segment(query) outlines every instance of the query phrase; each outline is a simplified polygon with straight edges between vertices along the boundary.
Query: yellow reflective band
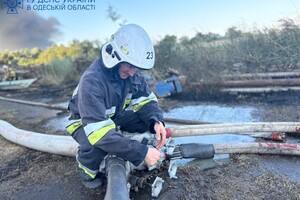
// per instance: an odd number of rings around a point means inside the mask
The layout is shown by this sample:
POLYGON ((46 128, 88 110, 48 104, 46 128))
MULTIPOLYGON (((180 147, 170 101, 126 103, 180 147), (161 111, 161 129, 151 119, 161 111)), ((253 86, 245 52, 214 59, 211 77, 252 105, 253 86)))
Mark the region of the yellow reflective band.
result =
POLYGON ((132 106, 133 113, 134 112, 136 112, 143 107, 143 106, 151 101, 157 101, 157 100, 156 96, 155 98, 145 100, 139 103, 132 106))
POLYGON ((128 100, 126 97, 124 105, 122 109, 124 109, 130 104, 131 100, 131 99, 128 98, 128 100))
POLYGON ((78 121, 77 121, 73 123, 66 127, 67 132, 71 135, 77 130, 75 129, 77 129, 82 125, 82 121, 80 120, 78 121))
POLYGON ((94 132, 100 130, 104 127, 108 126, 112 124, 114 124, 114 123, 109 117, 107 120, 91 123, 88 124, 84 127, 85 133, 87 137, 93 133, 94 132))
POLYGON ((111 124, 111 125, 106 126, 98 130, 91 133, 88 137, 89 142, 93 145, 97 142, 110 130, 116 128, 115 124, 111 124))
POLYGON ((105 112, 105 116, 106 114, 109 118, 110 117, 114 116, 116 110, 116 106, 115 106, 111 107, 111 108, 106 110, 105 112))
POLYGON ((122 110, 124 109, 129 105, 130 105, 132 97, 132 93, 128 93, 126 96, 124 104, 122 110))
POLYGON ((93 179, 96 177, 97 173, 95 174, 90 173, 88 169, 87 169, 83 166, 80 164, 79 165, 80 170, 81 169, 88 175, 93 179))

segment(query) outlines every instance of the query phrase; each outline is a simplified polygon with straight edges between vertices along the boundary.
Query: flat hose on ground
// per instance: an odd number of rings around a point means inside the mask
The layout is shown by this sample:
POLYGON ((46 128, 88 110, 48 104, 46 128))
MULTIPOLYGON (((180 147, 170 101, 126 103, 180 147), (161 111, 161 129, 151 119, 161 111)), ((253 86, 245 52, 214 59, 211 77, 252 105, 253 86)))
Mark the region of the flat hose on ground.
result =
POLYGON ((280 143, 258 142, 256 143, 238 143, 218 144, 214 144, 215 152, 217 154, 233 154, 238 153, 243 154, 263 154, 284 155, 289 155, 300 156, 300 145, 296 144, 284 143, 280 143))
POLYGON ((14 99, 2 97, 0 95, 0 100, 11 102, 23 104, 33 106, 44 107, 50 109, 65 111, 69 110, 67 108, 67 107, 56 105, 47 104, 45 103, 35 102, 23 100, 14 99))
POLYGON ((298 144, 278 143, 272 143, 259 142, 255 143, 238 143, 216 144, 210 144, 192 143, 184 144, 180 145, 181 154, 183 158, 190 158, 205 159, 214 157, 215 154, 237 154, 235 153, 244 154, 260 154, 287 155, 291 155, 300 156, 300 147, 298 144))
POLYGON ((236 134, 243 134, 251 132, 296 132, 300 134, 300 122, 248 122, 246 123, 230 123, 210 124, 196 125, 176 126, 168 128, 168 136, 174 137, 193 136, 207 135, 216 134, 229 134, 227 133, 236 134))

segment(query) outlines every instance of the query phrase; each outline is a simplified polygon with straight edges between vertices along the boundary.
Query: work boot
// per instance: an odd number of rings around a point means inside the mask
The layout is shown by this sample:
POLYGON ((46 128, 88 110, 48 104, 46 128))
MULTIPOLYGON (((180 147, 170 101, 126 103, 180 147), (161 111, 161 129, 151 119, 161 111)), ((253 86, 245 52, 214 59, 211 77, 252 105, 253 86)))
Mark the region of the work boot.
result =
POLYGON ((87 188, 91 189, 95 189, 102 186, 103 182, 102 184, 102 179, 99 177, 94 178, 96 179, 86 180, 82 180, 83 185, 87 188))
POLYGON ((91 189, 95 189, 102 186, 103 184, 102 178, 97 174, 95 178, 93 179, 82 170, 80 169, 77 171, 79 171, 79 175, 81 178, 83 185, 87 188, 91 189))

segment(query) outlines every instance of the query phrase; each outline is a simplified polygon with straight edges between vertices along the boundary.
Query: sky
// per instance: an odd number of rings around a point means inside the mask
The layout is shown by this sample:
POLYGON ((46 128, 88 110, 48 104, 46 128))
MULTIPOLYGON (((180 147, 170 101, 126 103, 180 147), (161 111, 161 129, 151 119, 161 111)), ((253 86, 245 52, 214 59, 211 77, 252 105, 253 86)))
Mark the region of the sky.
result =
MULTIPOLYGON (((52 43, 63 44, 69 44, 73 39, 84 40, 99 40, 103 43, 107 41, 114 32, 119 28, 119 24, 109 18, 107 11, 110 5, 116 13, 121 16, 118 22, 137 23, 147 31, 154 43, 162 39, 166 35, 174 35, 179 38, 184 36, 191 37, 195 36, 197 32, 207 33, 210 32, 224 35, 227 29, 234 26, 243 31, 253 31, 255 28, 260 29, 273 27, 277 27, 279 24, 278 20, 290 18, 300 24, 300 0, 94 0, 51 0, 23 0, 23 5, 23 9, 16 7, 18 14, 7 14, 7 7, 2 9, 0 13, 0 50, 4 48, 21 48, 21 46, 32 46, 35 41, 37 41, 37 46, 45 47, 52 43), (58 5, 62 5, 64 1, 66 7, 64 10, 60 9, 44 9, 42 10, 32 9, 33 7, 42 6, 58 5), (93 9, 83 10, 66 9, 73 5, 93 5, 93 9), (31 22, 24 25, 24 20, 31 22), (31 6, 31 10, 27 10, 28 6, 31 6), (21 27, 26 27, 23 31, 21 27)), ((0 0, 0 2, 4 3, 9 0, 0 0)), ((22 0, 15 0, 19 2, 22 0)))

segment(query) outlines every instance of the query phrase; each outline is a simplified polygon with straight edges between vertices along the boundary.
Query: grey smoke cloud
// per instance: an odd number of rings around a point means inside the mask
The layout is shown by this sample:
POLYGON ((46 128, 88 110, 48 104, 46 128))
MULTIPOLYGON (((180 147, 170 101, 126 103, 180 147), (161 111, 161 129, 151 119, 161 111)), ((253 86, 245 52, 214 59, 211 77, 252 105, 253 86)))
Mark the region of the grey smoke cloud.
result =
MULTIPOLYGON (((11 50, 15 50, 25 48, 29 48, 38 47, 43 49, 49 46, 54 42, 51 40, 60 35, 59 28, 60 24, 56 18, 52 17, 46 19, 32 11, 26 10, 25 7, 23 9, 17 8, 18 14, 7 14, 7 8, 2 9, 0 8, 0 50, 8 49, 11 50)), ((3 5, 4 0, 0 0, 0 6, 3 5)))

